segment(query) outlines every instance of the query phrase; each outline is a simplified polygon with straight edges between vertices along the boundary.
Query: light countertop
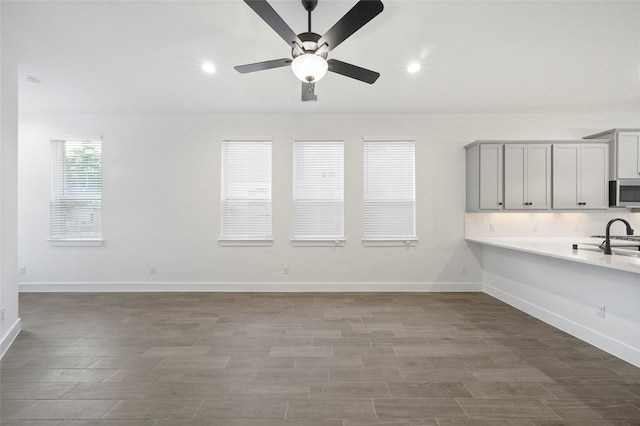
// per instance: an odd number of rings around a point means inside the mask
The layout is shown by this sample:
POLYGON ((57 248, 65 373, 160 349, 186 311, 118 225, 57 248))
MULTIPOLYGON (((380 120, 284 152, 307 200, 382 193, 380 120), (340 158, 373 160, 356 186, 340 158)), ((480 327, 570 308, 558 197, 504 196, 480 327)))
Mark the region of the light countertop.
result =
MULTIPOLYGON (((486 245, 498 247, 575 262, 640 274, 640 252, 626 248, 618 248, 614 247, 614 251, 625 252, 632 254, 639 254, 630 256, 620 254, 604 255, 597 247, 604 239, 580 237, 578 238, 467 238, 466 241, 486 245), (573 244, 578 244, 578 250, 572 248, 573 244)), ((613 243, 624 243, 621 241, 615 241, 613 243)))

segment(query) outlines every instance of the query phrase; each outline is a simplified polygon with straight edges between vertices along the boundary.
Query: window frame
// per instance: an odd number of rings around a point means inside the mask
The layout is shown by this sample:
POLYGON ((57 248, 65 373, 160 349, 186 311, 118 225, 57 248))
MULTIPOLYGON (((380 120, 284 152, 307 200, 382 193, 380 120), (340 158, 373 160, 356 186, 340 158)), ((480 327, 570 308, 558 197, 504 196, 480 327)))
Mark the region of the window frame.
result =
MULTIPOLYGON (((344 180, 345 176, 344 165, 344 157, 345 149, 343 140, 338 138, 295 138, 293 144, 293 165, 292 222, 292 232, 291 243, 295 246, 342 246, 345 242, 345 195, 344 180), (323 163, 312 163, 310 168, 306 169, 305 165, 299 166, 306 159, 299 155, 299 147, 307 145, 310 150, 316 149, 324 144, 336 147, 335 151, 325 151, 325 164, 330 164, 333 160, 339 163, 338 168, 328 168, 325 173, 336 173, 340 179, 338 183, 339 197, 334 199, 318 199, 319 194, 307 191, 307 198, 299 191, 302 181, 297 173, 301 171, 311 172, 323 163), (327 228, 334 227, 342 232, 329 235, 296 235, 296 231, 299 227, 296 220, 303 216, 296 215, 298 205, 303 205, 307 203, 314 203, 318 206, 322 206, 325 202, 330 209, 329 204, 336 203, 339 210, 338 216, 339 220, 331 225, 326 224, 327 228)), ((309 182, 309 188, 318 190, 317 184, 312 178, 309 182)), ((321 230, 324 224, 315 223, 316 230, 327 231, 329 229, 321 230)), ((319 155, 323 154, 319 151, 315 152, 319 155)), ((329 193, 328 196, 337 195, 329 193)))
MULTIPOLYGON (((49 209, 49 234, 47 240, 51 247, 93 247, 102 246, 104 242, 102 221, 103 185, 103 144, 102 135, 58 135, 49 137, 51 167, 50 172, 51 183, 49 209), (61 160, 60 156, 66 151, 68 143, 90 143, 99 145, 99 161, 100 167, 98 180, 97 191, 86 192, 73 195, 63 194, 71 189, 73 185, 65 185, 65 181, 69 180, 66 160, 61 160), (99 218, 93 232, 85 235, 81 233, 64 233, 56 231, 56 227, 62 228, 66 222, 60 218, 59 214, 54 213, 56 204, 63 204, 72 201, 92 203, 98 202, 99 206, 91 209, 98 212, 99 218)), ((95 174, 92 179, 95 180, 95 174)))
POLYGON ((221 188, 220 199, 220 234, 218 240, 218 244, 222 246, 269 246, 273 245, 273 195, 272 191, 273 175, 273 148, 272 137, 227 137, 223 138, 221 146, 221 158, 220 181, 221 188), (268 145, 268 161, 264 164, 265 168, 262 172, 266 174, 263 177, 269 176, 264 181, 254 182, 259 184, 268 182, 267 188, 263 188, 268 195, 265 202, 268 209, 268 235, 244 235, 229 233, 225 235, 225 231, 229 212, 225 210, 233 207, 229 205, 235 201, 240 201, 239 207, 242 207, 242 203, 246 202, 246 207, 249 209, 252 202, 257 205, 261 203, 260 198, 245 198, 229 197, 228 190, 229 176, 228 169, 231 165, 228 163, 229 147, 235 144, 240 147, 243 144, 253 144, 257 147, 261 144, 268 145))
POLYGON ((405 246, 409 247, 418 245, 416 217, 416 157, 415 153, 416 149, 415 137, 409 136, 404 137, 363 137, 363 231, 362 244, 365 246, 405 246), (408 160, 411 164, 410 175, 410 187, 404 189, 411 194, 411 197, 404 199, 400 198, 394 203, 410 203, 411 207, 410 219, 411 223, 411 233, 404 235, 383 235, 367 234, 368 204, 377 202, 384 203, 384 199, 368 198, 370 182, 368 173, 371 167, 376 165, 369 165, 368 148, 369 144, 385 144, 383 143, 391 144, 410 143, 411 147, 411 153, 408 160))

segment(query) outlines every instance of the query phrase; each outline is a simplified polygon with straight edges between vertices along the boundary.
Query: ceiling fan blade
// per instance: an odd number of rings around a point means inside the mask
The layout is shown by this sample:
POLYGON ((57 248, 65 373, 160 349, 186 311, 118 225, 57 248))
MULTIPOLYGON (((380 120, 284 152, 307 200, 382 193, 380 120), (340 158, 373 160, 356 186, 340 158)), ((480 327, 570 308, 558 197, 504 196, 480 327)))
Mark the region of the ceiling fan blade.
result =
POLYGON ((373 71, 357 66, 334 59, 327 60, 328 66, 328 71, 343 75, 355 79, 371 84, 373 84, 377 80, 380 75, 378 72, 373 71))
POLYGON ((298 37, 277 12, 272 7, 266 0, 244 0, 247 5, 256 13, 284 40, 291 46, 295 43, 302 47, 302 43, 298 37))
POLYGON ((315 95, 315 83, 302 82, 301 100, 304 101, 317 101, 317 95, 315 95))
POLYGON ((241 73, 248 73, 270 69, 288 66, 291 64, 292 60, 287 58, 279 59, 261 62, 243 65, 233 67, 235 70, 241 73))
POLYGON ((328 46, 328 50, 332 50, 380 13, 382 12, 384 6, 380 0, 361 0, 350 10, 331 28, 319 39, 318 46, 322 46, 325 42, 328 46))

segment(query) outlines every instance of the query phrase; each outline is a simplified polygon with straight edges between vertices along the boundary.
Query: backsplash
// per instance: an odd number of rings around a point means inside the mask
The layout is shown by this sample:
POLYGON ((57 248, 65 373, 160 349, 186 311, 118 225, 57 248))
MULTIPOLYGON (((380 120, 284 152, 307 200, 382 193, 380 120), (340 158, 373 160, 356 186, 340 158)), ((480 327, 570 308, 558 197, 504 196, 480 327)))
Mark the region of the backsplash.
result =
MULTIPOLYGON (((607 222, 614 218, 621 218, 629 221, 636 231, 636 235, 640 235, 640 212, 624 209, 611 209, 604 212, 521 212, 507 213, 503 212, 495 213, 465 213, 465 238, 480 238, 495 237, 499 238, 518 237, 585 237, 593 235, 604 235, 607 222)), ((612 235, 624 234, 624 224, 614 224, 612 228, 612 235)))

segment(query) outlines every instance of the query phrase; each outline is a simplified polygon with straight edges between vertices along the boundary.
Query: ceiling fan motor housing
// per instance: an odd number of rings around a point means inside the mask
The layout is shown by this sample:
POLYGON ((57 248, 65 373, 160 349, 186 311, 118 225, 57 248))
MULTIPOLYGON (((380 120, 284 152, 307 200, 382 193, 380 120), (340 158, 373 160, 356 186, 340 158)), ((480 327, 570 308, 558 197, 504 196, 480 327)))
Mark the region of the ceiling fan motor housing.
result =
MULTIPOLYGON (((313 53, 315 54, 319 47, 317 43, 321 36, 319 34, 311 32, 307 32, 298 34, 298 38, 302 41, 302 48, 296 44, 293 45, 292 49, 292 53, 293 59, 303 54, 308 53, 313 53)), ((327 53, 328 53, 325 49, 324 51, 318 52, 317 55, 325 59, 327 58, 327 53)))

